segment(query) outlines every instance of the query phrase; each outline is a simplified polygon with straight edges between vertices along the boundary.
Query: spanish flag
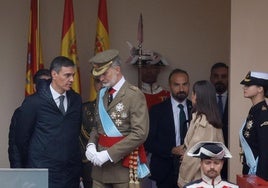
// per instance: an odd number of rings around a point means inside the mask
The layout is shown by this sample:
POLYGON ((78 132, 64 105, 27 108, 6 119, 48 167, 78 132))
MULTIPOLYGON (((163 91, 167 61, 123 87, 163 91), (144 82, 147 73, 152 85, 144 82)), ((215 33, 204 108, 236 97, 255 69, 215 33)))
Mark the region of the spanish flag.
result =
POLYGON ((75 31, 74 17, 73 6, 72 0, 65 0, 64 13, 62 31, 62 38, 61 51, 61 55, 67 57, 73 61, 75 63, 76 67, 73 85, 72 84, 72 89, 78 93, 80 93, 80 81, 79 64, 77 52, 76 38, 75 31))
MULTIPOLYGON (((97 27, 95 43, 95 54, 96 54, 105 50, 109 49, 110 46, 109 37, 108 21, 107 16, 107 5, 106 0, 99 0, 98 15, 97 23, 97 27)), ((89 92, 90 90, 89 97, 89 101, 94 101, 96 98, 96 91, 94 85, 94 80, 92 75, 91 75, 90 79, 90 83, 89 92)))
POLYGON ((44 67, 42 59, 42 52, 40 39, 39 20, 39 0, 31 0, 30 11, 29 27, 28 42, 27 58, 26 71, 25 97, 34 93, 33 80, 33 75, 40 69, 44 68, 44 67))

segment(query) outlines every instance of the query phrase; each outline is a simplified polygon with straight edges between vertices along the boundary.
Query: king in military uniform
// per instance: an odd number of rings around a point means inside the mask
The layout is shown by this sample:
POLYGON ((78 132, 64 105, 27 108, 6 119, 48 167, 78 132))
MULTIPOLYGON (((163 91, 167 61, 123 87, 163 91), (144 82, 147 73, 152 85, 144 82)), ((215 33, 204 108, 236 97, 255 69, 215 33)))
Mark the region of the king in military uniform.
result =
POLYGON ((98 94, 96 106, 96 116, 95 125, 92 129, 89 140, 87 145, 86 154, 87 159, 93 163, 92 173, 93 183, 93 187, 103 188, 105 187, 128 188, 134 185, 139 185, 139 179, 149 175, 149 170, 145 164, 146 162, 146 157, 143 145, 147 137, 149 129, 149 120, 146 102, 144 95, 139 89, 126 81, 125 78, 121 72, 121 62, 119 56, 119 52, 116 50, 107 50, 96 55, 89 61, 93 64, 93 69, 92 74, 101 81, 103 87, 98 94))

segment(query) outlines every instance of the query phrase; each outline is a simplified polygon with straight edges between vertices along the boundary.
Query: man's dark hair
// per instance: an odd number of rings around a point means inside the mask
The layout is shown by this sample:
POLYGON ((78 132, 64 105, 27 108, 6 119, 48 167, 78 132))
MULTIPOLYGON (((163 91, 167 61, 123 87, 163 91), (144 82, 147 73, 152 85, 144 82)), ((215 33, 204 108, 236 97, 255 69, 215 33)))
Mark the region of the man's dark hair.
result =
POLYGON ((75 66, 74 62, 70 59, 66 57, 62 56, 57 56, 59 57, 54 58, 51 63, 50 68, 50 73, 53 70, 57 72, 58 74, 59 72, 60 71, 62 67, 73 67, 75 66))
POLYGON ((169 79, 168 77, 169 83, 171 78, 174 74, 180 73, 188 75, 186 76, 189 77, 188 73, 184 70, 176 68, 177 69, 174 69, 169 75, 169 79))
POLYGON ((224 64, 226 63, 220 62, 218 62, 214 64, 211 68, 210 72, 211 72, 215 69, 220 68, 224 68, 229 69, 228 65, 224 64))
POLYGON ((36 83, 37 85, 38 79, 39 81, 42 76, 46 76, 51 77, 50 72, 48 69, 39 69, 35 74, 33 77, 33 82, 35 85, 36 83))

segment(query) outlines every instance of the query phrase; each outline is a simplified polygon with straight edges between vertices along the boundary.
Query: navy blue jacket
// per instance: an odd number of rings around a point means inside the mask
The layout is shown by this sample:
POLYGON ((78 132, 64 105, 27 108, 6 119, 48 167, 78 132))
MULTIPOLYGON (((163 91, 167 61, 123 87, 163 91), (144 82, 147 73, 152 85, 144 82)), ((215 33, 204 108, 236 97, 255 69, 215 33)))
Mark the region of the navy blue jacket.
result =
POLYGON ((28 97, 26 97, 21 107, 20 106, 21 111, 15 128, 16 132, 16 143, 22 156, 22 158, 28 168, 49 168, 49 188, 69 188, 78 187, 79 181, 81 162, 81 154, 79 144, 79 137, 81 125, 81 111, 82 101, 80 95, 71 90, 66 93, 68 101, 68 107, 65 115, 61 113, 54 100, 48 84, 48 86, 39 89, 38 92, 28 97))
POLYGON ((25 166, 26 165, 22 163, 21 156, 17 146, 15 142, 15 128, 17 124, 17 120, 19 116, 20 110, 19 106, 14 112, 12 117, 9 129, 9 138, 8 145, 9 143, 8 151, 8 155, 11 169, 12 168, 24 168, 25 166))

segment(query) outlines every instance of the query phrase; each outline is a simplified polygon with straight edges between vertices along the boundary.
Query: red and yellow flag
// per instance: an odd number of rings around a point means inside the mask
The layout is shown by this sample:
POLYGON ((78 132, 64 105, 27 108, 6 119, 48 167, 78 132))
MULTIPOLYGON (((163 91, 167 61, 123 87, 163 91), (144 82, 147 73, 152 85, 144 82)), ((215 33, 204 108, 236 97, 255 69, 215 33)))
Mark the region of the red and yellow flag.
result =
MULTIPOLYGON (((97 27, 95 43, 95 54, 96 54, 105 50, 109 49, 110 46, 109 37, 108 21, 107 14, 107 5, 106 0, 99 0, 98 15, 97 23, 97 27)), ((90 86, 89 101, 92 101, 96 99, 96 91, 94 85, 94 80, 92 75, 90 78, 90 86)))
POLYGON ((26 74, 25 93, 25 97, 34 93, 33 79, 33 75, 40 69, 44 67, 42 59, 42 53, 40 36, 39 23, 39 0, 31 0, 30 15, 29 23, 28 46, 27 55, 26 74))
POLYGON ((72 84, 72 89, 78 93, 80 93, 80 79, 79 64, 77 52, 76 37, 75 31, 74 16, 73 5, 72 0, 65 0, 64 13, 62 31, 62 38, 61 51, 61 55, 67 57, 72 60, 76 64, 75 69, 76 67, 75 73, 73 85, 72 84))

